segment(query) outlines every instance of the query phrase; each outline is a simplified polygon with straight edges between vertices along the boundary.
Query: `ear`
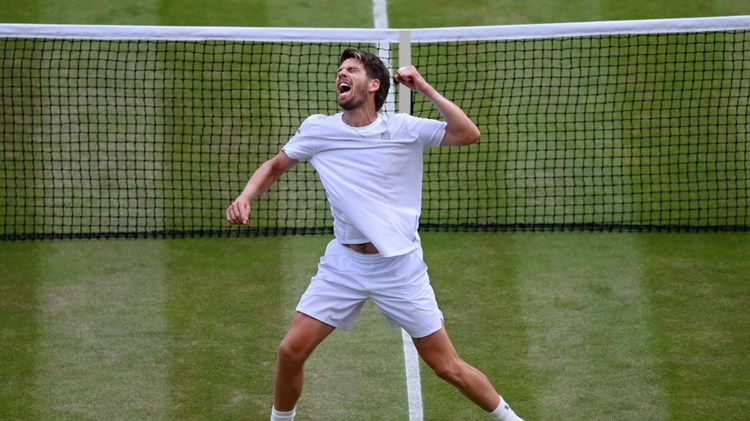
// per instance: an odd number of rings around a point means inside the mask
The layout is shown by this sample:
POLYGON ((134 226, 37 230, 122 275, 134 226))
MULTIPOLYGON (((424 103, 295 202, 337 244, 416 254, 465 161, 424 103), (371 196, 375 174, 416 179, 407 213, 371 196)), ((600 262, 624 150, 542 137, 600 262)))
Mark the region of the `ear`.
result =
POLYGON ((371 79, 369 83, 368 92, 373 93, 378 91, 380 87, 380 80, 378 79, 371 79))

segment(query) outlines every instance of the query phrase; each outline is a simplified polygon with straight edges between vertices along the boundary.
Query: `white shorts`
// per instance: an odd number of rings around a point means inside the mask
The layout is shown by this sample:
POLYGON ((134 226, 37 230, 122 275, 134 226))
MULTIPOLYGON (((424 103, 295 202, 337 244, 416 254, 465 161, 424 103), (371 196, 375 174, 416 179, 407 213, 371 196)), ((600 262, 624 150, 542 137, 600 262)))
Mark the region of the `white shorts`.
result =
POLYGON ((320 260, 318 271, 300 300, 296 310, 334 327, 349 331, 352 328, 366 300, 370 299, 387 319, 391 326, 403 328, 412 338, 423 338, 442 329, 443 315, 439 309, 427 273, 427 267, 423 261, 421 247, 414 251, 404 255, 386 258, 376 254, 361 254, 342 245, 336 239, 328 244, 325 254, 320 260))

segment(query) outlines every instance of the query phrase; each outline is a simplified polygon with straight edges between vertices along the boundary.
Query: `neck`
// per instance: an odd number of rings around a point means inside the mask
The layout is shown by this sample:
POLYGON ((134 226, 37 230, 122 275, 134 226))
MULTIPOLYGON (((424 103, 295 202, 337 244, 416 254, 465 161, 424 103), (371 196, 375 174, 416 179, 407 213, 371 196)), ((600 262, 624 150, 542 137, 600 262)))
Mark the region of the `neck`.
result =
POLYGON ((378 117, 376 110, 372 109, 368 109, 364 107, 351 110, 344 110, 343 115, 343 120, 347 125, 355 127, 363 127, 372 124, 378 117))

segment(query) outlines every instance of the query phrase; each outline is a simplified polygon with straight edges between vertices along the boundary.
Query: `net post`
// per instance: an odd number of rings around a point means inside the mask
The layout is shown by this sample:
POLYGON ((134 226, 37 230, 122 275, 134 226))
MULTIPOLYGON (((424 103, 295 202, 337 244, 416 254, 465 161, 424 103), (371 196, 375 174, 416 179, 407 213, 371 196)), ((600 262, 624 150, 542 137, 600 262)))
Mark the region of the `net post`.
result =
MULTIPOLYGON (((411 64, 411 31, 407 29, 399 30, 399 58, 398 62, 400 68, 411 64)), ((402 86, 399 89, 399 112, 410 114, 411 112, 411 90, 402 86)))

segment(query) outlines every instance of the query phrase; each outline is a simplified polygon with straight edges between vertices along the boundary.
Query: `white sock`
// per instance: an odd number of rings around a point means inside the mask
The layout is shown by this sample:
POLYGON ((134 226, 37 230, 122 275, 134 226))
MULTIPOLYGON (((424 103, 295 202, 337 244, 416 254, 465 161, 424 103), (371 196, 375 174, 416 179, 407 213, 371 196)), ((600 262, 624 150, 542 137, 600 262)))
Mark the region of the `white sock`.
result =
POLYGON ((296 407, 290 411, 277 411, 273 406, 270 421, 293 421, 295 417, 296 413, 296 407))
POLYGON ((499 421, 524 421, 519 417, 515 413, 509 406, 505 400, 500 396, 500 403, 498 407, 493 412, 489 413, 490 417, 494 420, 499 421))

